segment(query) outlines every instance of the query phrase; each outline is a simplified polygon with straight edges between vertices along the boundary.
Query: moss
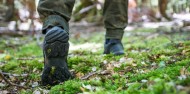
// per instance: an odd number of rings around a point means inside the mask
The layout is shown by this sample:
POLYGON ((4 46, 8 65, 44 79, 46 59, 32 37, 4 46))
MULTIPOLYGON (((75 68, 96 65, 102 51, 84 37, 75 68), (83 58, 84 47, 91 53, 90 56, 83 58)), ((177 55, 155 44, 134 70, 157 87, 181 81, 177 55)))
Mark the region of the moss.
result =
POLYGON ((36 44, 38 43, 33 42, 28 44, 27 44, 20 47, 19 46, 18 53, 16 55, 19 57, 31 57, 42 56, 42 49, 36 44))
POLYGON ((97 58, 99 57, 95 57, 90 55, 89 55, 87 56, 77 56, 69 58, 68 62, 68 66, 71 68, 75 69, 76 72, 80 72, 79 71, 84 73, 91 72, 93 67, 95 67, 99 68, 101 64, 100 65, 101 61, 101 60, 97 58))
POLYGON ((19 66, 19 64, 13 61, 11 62, 6 63, 3 67, 2 65, 2 70, 5 71, 9 72, 18 68, 19 66))
MULTIPOLYGON (((73 38, 71 35, 71 43, 79 45, 87 42, 91 43, 95 43, 102 44, 100 48, 96 48, 97 52, 92 52, 90 48, 81 50, 70 51, 68 58, 68 63, 69 69, 74 70, 74 73, 82 73, 86 75, 94 69, 98 73, 94 75, 85 80, 79 80, 77 76, 76 79, 70 80, 58 85, 51 87, 50 94, 55 94, 59 93, 66 94, 86 93, 95 94, 158 94, 162 93, 169 94, 189 94, 185 92, 187 91, 175 89, 177 85, 181 85, 185 87, 189 87, 189 76, 185 79, 179 80, 180 72, 184 66, 190 73, 190 58, 190 53, 189 48, 190 41, 188 40, 190 33, 184 33, 186 32, 178 33, 170 32, 166 34, 164 33, 169 31, 158 32, 154 29, 144 28, 140 28, 126 33, 131 35, 124 35, 123 40, 126 54, 122 56, 106 55, 102 55, 104 39, 103 32, 92 32, 92 34, 88 36, 81 35, 81 38, 73 38), (124 63, 119 67, 110 66, 108 67, 109 64, 115 62, 118 64, 121 58, 126 58, 124 59, 132 58, 134 65, 128 65, 124 63), (99 72, 106 70, 107 69, 111 70, 111 72, 103 75, 99 72), (93 90, 89 90, 83 87, 89 85, 96 89, 93 90), (151 38, 149 36, 156 33, 159 35, 151 38), (107 63, 103 62, 107 60, 107 63)), ((42 50, 33 39, 32 41, 27 37, 17 39, 13 38, 8 39, 6 38, 0 38, 4 41, 0 41, 0 51, 3 50, 3 54, 12 56, 9 60, 0 59, 1 64, 0 67, 3 72, 7 72, 13 74, 30 74, 29 78, 22 77, 18 77, 19 81, 15 83, 21 83, 26 80, 28 86, 32 85, 32 82, 39 82, 41 73, 43 69, 43 55, 42 50), (23 44, 21 42, 30 40, 29 42, 23 44), (34 58, 28 60, 26 58, 34 58)), ((30 94, 39 89, 35 88, 33 89, 25 90, 18 92, 30 94)), ((38 87, 42 88, 41 86, 38 87)))
POLYGON ((57 85, 51 88, 50 93, 51 94, 76 94, 82 92, 80 88, 82 85, 82 81, 76 80, 68 80, 70 81, 66 81, 64 84, 58 85, 57 85))
POLYGON ((148 73, 141 74, 141 73, 131 76, 130 80, 129 81, 131 82, 140 81, 144 79, 149 79, 160 78, 164 78, 166 75, 173 80, 176 80, 177 78, 177 76, 181 75, 179 73, 181 72, 179 72, 182 67, 183 66, 176 66, 172 67, 173 66, 161 69, 157 69, 153 71, 148 72, 148 73))

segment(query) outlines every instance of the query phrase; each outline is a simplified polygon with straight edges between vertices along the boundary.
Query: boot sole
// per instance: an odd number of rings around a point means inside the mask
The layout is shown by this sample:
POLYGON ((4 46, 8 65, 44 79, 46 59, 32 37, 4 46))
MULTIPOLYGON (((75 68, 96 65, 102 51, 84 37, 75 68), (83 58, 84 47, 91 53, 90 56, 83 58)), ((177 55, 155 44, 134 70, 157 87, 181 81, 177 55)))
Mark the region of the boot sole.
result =
POLYGON ((60 32, 54 32, 56 33, 52 33, 51 36, 54 38, 49 37, 46 34, 46 37, 44 41, 44 48, 45 62, 44 69, 41 77, 42 83, 42 85, 46 86, 47 85, 55 85, 68 80, 72 78, 72 76, 70 72, 69 71, 67 64, 67 57, 69 48, 69 44, 67 39, 68 35, 69 34, 63 33, 65 34, 61 33, 62 36, 63 34, 62 38, 59 38, 60 32), (66 40, 63 40, 63 36, 64 38, 66 40), (55 40, 53 40, 51 39, 55 38, 55 40), (52 34, 54 34, 54 36, 52 36, 52 34), (57 36, 58 36, 57 40, 56 37, 57 36), (57 33, 57 35, 55 34, 57 33))

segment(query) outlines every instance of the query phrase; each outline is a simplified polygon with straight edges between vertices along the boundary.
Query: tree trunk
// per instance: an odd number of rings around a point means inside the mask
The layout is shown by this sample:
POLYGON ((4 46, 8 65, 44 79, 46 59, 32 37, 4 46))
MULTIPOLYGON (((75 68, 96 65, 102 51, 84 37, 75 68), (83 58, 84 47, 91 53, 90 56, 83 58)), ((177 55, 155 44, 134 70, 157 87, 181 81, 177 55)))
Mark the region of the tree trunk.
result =
POLYGON ((166 13, 167 6, 168 2, 168 0, 159 0, 159 10, 162 16, 168 20, 170 21, 171 19, 166 13))

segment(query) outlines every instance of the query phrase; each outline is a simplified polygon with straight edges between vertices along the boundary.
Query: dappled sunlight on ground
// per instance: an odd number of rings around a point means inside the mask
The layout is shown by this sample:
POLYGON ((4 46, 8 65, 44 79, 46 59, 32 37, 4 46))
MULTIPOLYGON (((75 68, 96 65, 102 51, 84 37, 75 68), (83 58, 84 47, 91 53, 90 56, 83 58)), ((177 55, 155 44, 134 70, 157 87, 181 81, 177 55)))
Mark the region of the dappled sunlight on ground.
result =
POLYGON ((70 48, 69 49, 72 53, 72 51, 81 50, 85 50, 89 51, 96 52, 100 49, 102 49, 103 45, 102 43, 87 43, 75 45, 71 43, 70 42, 70 48))

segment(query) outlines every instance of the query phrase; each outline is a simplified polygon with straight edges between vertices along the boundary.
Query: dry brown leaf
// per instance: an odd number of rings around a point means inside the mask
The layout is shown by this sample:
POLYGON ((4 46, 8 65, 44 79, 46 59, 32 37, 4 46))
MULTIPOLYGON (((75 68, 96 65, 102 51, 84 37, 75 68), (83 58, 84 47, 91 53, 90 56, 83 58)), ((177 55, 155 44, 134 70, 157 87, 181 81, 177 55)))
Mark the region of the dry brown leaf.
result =
POLYGON ((190 49, 186 49, 182 51, 182 54, 185 55, 189 53, 190 51, 190 49))
POLYGON ((111 74, 111 71, 109 70, 105 70, 100 73, 100 74, 104 75, 109 74, 111 74))
POLYGON ((81 87, 80 86, 80 90, 83 92, 85 92, 85 88, 81 87))
POLYGON ((4 53, 4 50, 0 50, 0 53, 4 53))
POLYGON ((122 89, 122 87, 120 87, 115 91, 121 91, 122 89))
POLYGON ((80 72, 79 71, 76 75, 76 77, 80 78, 84 76, 84 74, 80 72))
POLYGON ((185 76, 190 75, 190 73, 183 65, 183 67, 180 71, 180 75, 187 75, 185 76))

